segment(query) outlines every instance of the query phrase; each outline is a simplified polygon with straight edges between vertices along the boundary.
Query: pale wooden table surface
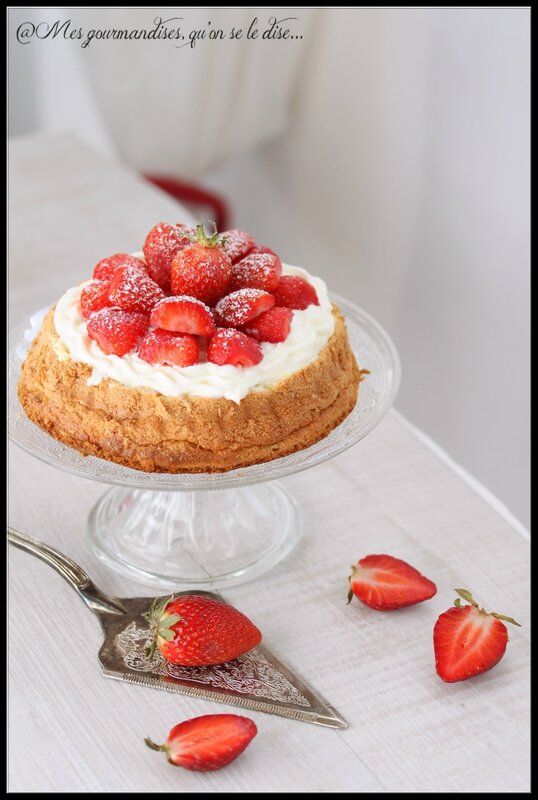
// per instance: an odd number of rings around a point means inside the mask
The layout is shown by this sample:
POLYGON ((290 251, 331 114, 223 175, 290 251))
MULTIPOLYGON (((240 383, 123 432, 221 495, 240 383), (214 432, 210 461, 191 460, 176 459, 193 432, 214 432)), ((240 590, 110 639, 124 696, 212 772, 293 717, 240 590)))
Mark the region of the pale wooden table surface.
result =
MULTIPOLYGON (((101 635, 98 623, 61 578, 42 562, 9 548, 9 789, 14 792, 249 791, 529 791, 529 543, 517 526, 490 504, 394 411, 368 438, 332 461, 284 482, 302 506, 305 534, 301 543, 286 561, 256 582, 226 591, 226 596, 262 627, 266 643, 319 690, 350 721, 348 730, 337 731, 251 712, 260 730, 257 739, 239 760, 219 773, 195 774, 174 768, 142 745, 146 733, 160 741, 172 725, 189 716, 226 710, 225 706, 103 679, 96 660, 101 635), (454 586, 470 587, 486 606, 517 617, 524 627, 512 630, 507 655, 493 671, 466 683, 446 685, 434 674, 431 631, 436 617, 452 603, 454 586), (396 613, 380 614, 344 601, 349 564, 369 552, 389 552, 410 561, 438 583, 438 594, 428 603, 396 613)), ((47 303, 87 275, 92 264, 109 251, 138 249, 142 233, 158 220, 177 218, 177 206, 128 172, 89 150, 70 135, 23 139, 12 146, 10 161, 10 219, 11 323, 47 303)), ((11 525, 45 540, 79 561, 105 590, 117 594, 141 594, 141 587, 110 572, 90 555, 85 544, 85 520, 104 486, 60 473, 11 446, 9 518, 11 525)))

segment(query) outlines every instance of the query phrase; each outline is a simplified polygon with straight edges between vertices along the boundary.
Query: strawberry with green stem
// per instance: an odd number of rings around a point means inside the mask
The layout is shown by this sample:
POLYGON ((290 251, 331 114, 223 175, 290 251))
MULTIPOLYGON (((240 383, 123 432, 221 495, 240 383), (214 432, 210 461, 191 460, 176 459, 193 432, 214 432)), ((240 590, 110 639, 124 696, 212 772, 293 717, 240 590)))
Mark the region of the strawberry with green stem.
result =
POLYGON ((148 612, 145 616, 150 625, 152 639, 145 653, 149 658, 153 658, 157 645, 166 661, 185 666, 196 666, 218 664, 234 659, 257 646, 262 638, 259 630, 244 614, 224 602, 202 595, 185 595, 178 597, 158 598, 154 600, 148 612))
POLYGON ((224 238, 217 231, 213 222, 213 230, 210 235, 206 234, 203 222, 196 227, 195 234, 190 237, 190 243, 176 254, 171 264, 171 284, 173 295, 185 295, 196 298, 211 307, 225 294, 229 283, 232 271, 232 263, 224 249, 224 238))
POLYGON ((508 640, 508 632, 504 621, 520 627, 516 619, 494 612, 488 612, 475 601, 470 591, 463 589, 454 589, 458 595, 452 607, 440 615, 434 627, 433 636, 436 671, 445 682, 458 682, 475 676, 493 668, 501 659, 505 652, 508 640), (461 599, 466 601, 467 605, 461 604, 461 599))
POLYGON ((215 714, 202 716, 185 721, 172 728, 165 743, 161 745, 156 744, 148 737, 143 741, 152 750, 165 753, 169 763, 193 771, 204 771, 217 770, 235 760, 245 749, 258 732, 254 722, 248 718, 234 714, 215 714))

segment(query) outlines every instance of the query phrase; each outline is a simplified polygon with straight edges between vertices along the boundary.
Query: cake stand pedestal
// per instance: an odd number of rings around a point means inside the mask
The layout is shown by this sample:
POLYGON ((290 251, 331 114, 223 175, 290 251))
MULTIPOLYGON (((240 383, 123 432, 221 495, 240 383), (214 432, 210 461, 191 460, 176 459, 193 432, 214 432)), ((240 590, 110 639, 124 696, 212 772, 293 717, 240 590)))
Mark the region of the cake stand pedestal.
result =
POLYGON ((140 472, 94 457, 86 457, 55 440, 27 418, 18 400, 16 389, 21 364, 31 341, 38 331, 46 308, 16 327, 11 333, 8 372, 9 412, 9 435, 16 444, 36 457, 55 467, 82 477, 114 485, 101 498, 90 513, 88 524, 88 542, 94 554, 114 569, 153 586, 173 590, 194 588, 212 590, 245 582, 263 574, 289 553, 299 540, 301 532, 300 510, 294 500, 277 480, 316 465, 342 452, 368 434, 380 421, 392 404, 399 386, 400 366, 396 350, 388 335, 366 312, 340 297, 332 296, 345 316, 351 345, 361 369, 370 370, 361 383, 357 404, 347 418, 325 439, 297 453, 262 464, 217 474, 165 474, 140 472))

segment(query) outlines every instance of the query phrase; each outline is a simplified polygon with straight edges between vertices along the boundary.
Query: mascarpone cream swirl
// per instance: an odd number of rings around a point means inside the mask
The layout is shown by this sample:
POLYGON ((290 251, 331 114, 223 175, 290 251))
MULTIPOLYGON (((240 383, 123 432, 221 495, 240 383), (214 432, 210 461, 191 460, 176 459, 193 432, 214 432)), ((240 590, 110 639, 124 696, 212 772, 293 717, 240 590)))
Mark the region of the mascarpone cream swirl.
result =
POLYGON ((67 352, 57 349, 58 358, 70 356, 72 360, 84 363, 93 369, 87 385, 96 385, 106 378, 113 379, 129 387, 150 389, 166 396, 189 395, 210 398, 225 398, 238 403, 251 391, 262 391, 272 386, 285 377, 305 367, 314 361, 334 331, 334 318, 325 283, 301 268, 283 264, 282 274, 301 276, 310 282, 317 292, 319 306, 312 305, 301 311, 294 311, 289 335, 285 341, 277 344, 261 343, 263 358, 259 364, 249 367, 220 366, 209 362, 183 367, 149 364, 132 352, 122 357, 105 354, 87 332, 87 322, 81 314, 80 303, 81 291, 90 281, 68 290, 57 303, 54 316, 55 329, 67 352))

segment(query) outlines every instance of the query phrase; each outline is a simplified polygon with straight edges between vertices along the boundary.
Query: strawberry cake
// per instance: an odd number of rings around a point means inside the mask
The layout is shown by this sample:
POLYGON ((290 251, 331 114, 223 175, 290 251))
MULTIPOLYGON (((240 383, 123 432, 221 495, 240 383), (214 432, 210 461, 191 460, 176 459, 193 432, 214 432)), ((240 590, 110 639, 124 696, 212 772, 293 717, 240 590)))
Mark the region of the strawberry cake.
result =
POLYGON ((344 319, 329 299, 324 282, 300 268, 287 265, 268 247, 258 246, 246 232, 236 230, 208 235, 202 224, 193 229, 184 225, 159 223, 150 231, 139 254, 118 253, 98 262, 91 279, 67 291, 46 316, 24 362, 18 388, 20 401, 30 419, 57 439, 77 450, 143 471, 176 473, 224 471, 275 459, 310 446, 327 435, 350 413, 356 403, 361 375, 349 345, 344 319))

